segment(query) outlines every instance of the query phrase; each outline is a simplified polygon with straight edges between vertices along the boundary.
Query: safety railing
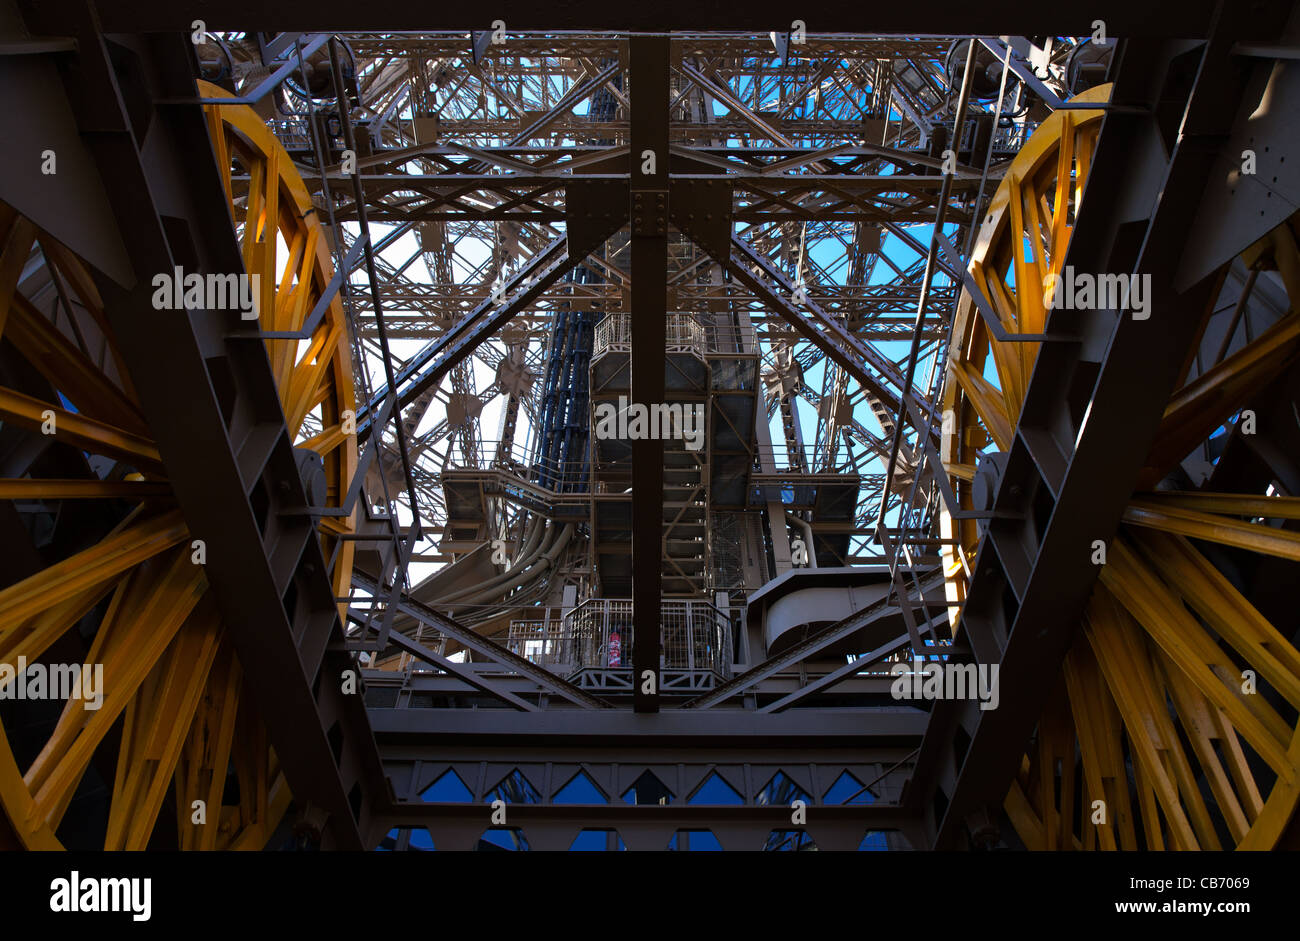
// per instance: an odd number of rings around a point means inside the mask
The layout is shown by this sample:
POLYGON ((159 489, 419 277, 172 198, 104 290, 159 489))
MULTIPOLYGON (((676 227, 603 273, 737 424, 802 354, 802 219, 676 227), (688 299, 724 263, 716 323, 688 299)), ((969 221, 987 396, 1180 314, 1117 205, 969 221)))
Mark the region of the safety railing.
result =
MULTIPOLYGON (((672 313, 667 315, 666 334, 666 352, 693 352, 702 356, 707 348, 705 330, 694 317, 688 314, 672 313)), ((598 356, 608 352, 630 352, 632 337, 632 320, 629 314, 608 314, 596 325, 594 355, 598 356)))
MULTIPOLYGON (((519 619, 511 622, 506 640, 509 649, 537 664, 575 671, 586 669, 630 669, 633 641, 632 602, 628 599, 589 599, 576 607, 559 621, 552 619, 519 619)), ((663 600, 661 604, 661 669, 680 671, 710 671, 725 678, 730 675, 732 657, 731 620, 729 614, 707 601, 685 600, 663 600)))

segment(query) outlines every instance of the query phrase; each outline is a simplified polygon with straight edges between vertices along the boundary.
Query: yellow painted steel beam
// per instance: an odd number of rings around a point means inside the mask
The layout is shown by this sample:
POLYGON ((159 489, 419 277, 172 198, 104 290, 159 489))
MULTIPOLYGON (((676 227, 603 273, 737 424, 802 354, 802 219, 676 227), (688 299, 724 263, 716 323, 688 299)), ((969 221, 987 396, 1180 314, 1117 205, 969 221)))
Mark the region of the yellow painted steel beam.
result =
POLYGON ((1028 850, 1035 851, 1044 849, 1043 824, 1034 810, 1019 781, 1013 780, 1004 802, 1004 808, 1017 834, 1028 850))
POLYGON ((263 726, 248 708, 240 710, 237 721, 235 744, 232 754, 232 763, 239 785, 239 801, 236 809, 235 826, 230 830, 221 834, 222 839, 218 848, 223 849, 236 837, 239 831, 256 826, 266 818, 269 786, 269 768, 270 748, 263 726))
POLYGON ((20 294, 15 294, 4 337, 83 414, 119 428, 140 438, 148 438, 149 431, 141 411, 102 371, 90 358, 79 349, 29 301, 20 294))
MULTIPOLYGON (((1279 777, 1261 811, 1244 840, 1239 844, 1238 849, 1245 850, 1273 849, 1295 815, 1300 796, 1300 774, 1287 777, 1279 777)), ((1288 761, 1292 767, 1300 767, 1300 731, 1296 732, 1290 743, 1287 754, 1288 761)))
POLYGON ((14 664, 21 658, 32 664, 56 641, 88 614, 113 587, 121 576, 114 573, 104 580, 66 598, 26 620, 0 631, 0 662, 14 664))
POLYGON ((1239 736, 1221 709, 1212 712, 1211 717, 1218 729, 1218 740, 1221 744, 1240 799, 1249 819, 1254 822, 1262 811, 1265 803, 1243 750, 1239 736))
MULTIPOLYGON (((1217 839, 1167 714, 1163 693, 1157 697, 1158 686, 1151 671, 1149 659, 1131 620, 1106 590, 1095 591, 1084 620, 1085 631, 1122 716, 1132 752, 1164 815, 1177 848, 1192 849, 1198 847, 1198 836, 1217 849, 1217 839)), ((1151 840, 1150 816, 1154 808, 1143 805, 1143 817, 1151 840)))
POLYGON ((1212 514, 1134 499, 1122 514, 1125 523, 1236 547, 1259 553, 1300 561, 1300 534, 1212 514))
MULTIPOLYGON (((1142 823, 1146 849, 1150 851, 1161 851, 1166 849, 1158 801, 1154 789, 1148 781, 1144 764, 1135 760, 1133 769, 1135 785, 1141 810, 1140 819, 1142 823)), ((1179 848, 1175 837, 1175 849, 1179 848)))
POLYGON ((313 336, 303 359, 294 369, 290 383, 283 393, 286 419, 291 435, 296 436, 305 416, 318 401, 322 391, 328 391, 327 381, 330 374, 331 359, 338 347, 338 324, 322 323, 313 336))
POLYGON ((12 301, 16 294, 18 281, 37 236, 37 229, 31 222, 6 204, 0 202, 0 335, 4 335, 12 301))
POLYGON ((0 624, 15 624, 89 588, 99 584, 178 544, 190 534, 178 509, 144 520, 139 520, 79 553, 0 591, 0 624))
POLYGON ((1051 256, 1050 272, 1059 275, 1062 270, 1070 235, 1072 230, 1069 224, 1069 202, 1072 195, 1072 172, 1074 168, 1076 139, 1080 136, 1076 128, 1074 116, 1068 110, 1063 117, 1054 185, 1053 202, 1050 218, 1050 233, 1049 245, 1051 256))
POLYGON ((1111 563, 1102 568, 1101 583, 1136 619, 1151 637, 1206 696, 1227 713, 1233 724, 1266 762, 1280 775, 1295 774, 1286 761, 1285 750, 1292 733, 1291 726, 1261 697, 1242 693, 1239 669, 1158 576, 1119 536, 1111 544, 1111 563))
POLYGON ((37 811, 20 772, 6 735, 0 735, 0 803, 14 833, 22 847, 29 850, 51 851, 63 849, 54 831, 37 811))
POLYGON ((1246 346, 1207 371, 1174 395, 1166 409, 1154 444, 1139 478, 1138 489, 1149 489, 1165 476, 1171 468, 1247 402, 1247 398, 1290 366, 1300 352, 1300 315, 1292 313, 1271 327, 1246 346))
MULTIPOLYGON (((53 642, 69 630, 97 604, 123 576, 122 572, 109 570, 101 580, 63 597, 37 613, 23 618, 14 618, 0 625, 0 662, 16 663, 20 656, 33 663, 53 642)), ((143 516, 143 508, 138 507, 120 522, 105 538, 115 538, 135 526, 143 516)))
POLYGON ((1079 744, 1086 788, 1082 827, 1086 833, 1095 833, 1101 850, 1138 849, 1123 749, 1123 724, 1113 698, 1107 688, 1094 652, 1085 635, 1071 649, 1064 664, 1064 672, 1079 744), (1098 799, 1105 801, 1105 824, 1092 824, 1092 801, 1098 799))
POLYGON ((1101 706, 1097 701, 1087 702, 1075 652, 1081 645, 1076 645, 1067 656, 1063 671, 1078 743, 1083 774, 1083 812, 1081 824, 1085 848, 1092 849, 1095 841, 1104 850, 1117 850, 1115 819, 1118 808, 1111 805, 1101 770, 1101 756, 1108 744, 1099 733, 1093 710, 1101 706), (1092 802, 1099 799, 1105 803, 1105 824, 1093 824, 1092 802))
POLYGON ((1215 800, 1218 812, 1222 817, 1234 842, 1240 842, 1249 830, 1250 820, 1215 749, 1219 728, 1212 716, 1211 711, 1217 711, 1162 651, 1157 661, 1181 724, 1215 800))
POLYGON ((264 848, 287 811, 292 798, 287 782, 282 773, 276 772, 269 788, 266 801, 267 808, 265 821, 259 821, 241 830, 225 848, 234 851, 256 851, 264 848))
POLYGON ((1300 297, 1300 248, 1291 229, 1292 219, 1287 219, 1245 250, 1240 256, 1249 268, 1270 267, 1277 270, 1282 279, 1288 295, 1293 301, 1300 297))
POLYGON ((211 604, 201 604, 192 611, 156 668, 141 683, 126 709, 105 841, 104 850, 141 850, 146 849, 179 759, 180 753, 223 633, 220 619, 211 604))
POLYGON ((324 428, 321 432, 302 441, 299 446, 312 450, 323 456, 345 442, 349 436, 343 432, 341 423, 337 423, 324 428))
POLYGON ((1165 491, 1151 491, 1136 495, 1136 499, 1144 504, 1165 508, 1184 509, 1204 513, 1273 519, 1300 519, 1300 497, 1295 497, 1209 492, 1165 491))
MULTIPOLYGON (((1020 184, 1019 194, 1024 203, 1021 208, 1024 225, 1025 240, 1028 244, 1030 257, 1023 261, 1026 280, 1021 283, 1018 271, 1016 285, 1021 331, 1027 333, 1039 333, 1045 327, 1047 316, 1044 300, 1044 285, 1048 271, 1048 262, 1044 254, 1043 245, 1044 225, 1040 213, 1040 191, 1035 180, 1012 181, 1020 184)), ((1017 251, 1014 256, 1018 260, 1024 259, 1024 251, 1017 251)))
POLYGON ((35 808, 53 827, 57 827, 97 747, 162 655, 208 586, 201 566, 193 565, 187 547, 119 585, 87 655, 86 664, 102 665, 102 703, 97 710, 86 710, 80 701, 68 701, 55 729, 23 778, 34 798, 35 808))
MULTIPOLYGON (((1003 343, 995 341, 988 335, 988 327, 972 312, 977 321, 972 324, 972 330, 981 345, 987 346, 997 362, 999 377, 1010 379, 1003 386, 1008 408, 1018 415, 1022 406, 1029 375, 1040 344, 1023 342, 1003 343)), ((1017 303, 1011 296, 998 267, 991 261, 987 264, 972 262, 972 270, 977 276, 977 284, 985 285, 985 293, 997 312, 1005 330, 1013 335, 1028 332, 1024 327, 1017 303)), ((977 351, 970 349, 968 356, 977 351)))
POLYGON ((176 778, 178 829, 182 850, 213 850, 217 848, 221 821, 222 801, 235 733, 243 674, 231 645, 222 647, 208 677, 207 684, 186 738, 176 778), (207 810, 207 824, 195 824, 192 808, 194 800, 203 800, 207 810))
POLYGON ((105 498, 116 498, 139 500, 173 496, 173 490, 167 481, 125 480, 118 481, 96 480, 20 478, 14 479, 0 479, 0 499, 13 500, 51 500, 105 498))
POLYGON ((1300 710, 1300 653, 1236 588, 1217 568, 1183 537, 1134 529, 1126 535, 1152 564, 1170 587, 1189 603, 1197 614, 1241 655, 1247 664, 1276 689, 1292 705, 1300 710))
POLYGON ((47 262, 65 281, 70 287, 74 296, 95 322, 102 336, 115 369, 115 376, 129 402, 138 402, 137 395, 103 308, 102 299, 86 264, 63 244, 43 233, 38 239, 47 262))
POLYGON ((117 427, 6 388, 0 388, 0 419, 36 432, 41 432, 49 417, 53 417, 53 438, 96 454, 118 458, 155 472, 163 472, 161 458, 154 443, 150 440, 117 427))
POLYGON ((1008 450, 1014 433, 1012 421, 1008 416, 1001 392, 986 379, 977 373, 968 362, 955 362, 950 365, 951 373, 960 384, 968 399, 982 420, 1000 450, 1008 450))
POLYGON ((1058 682, 1058 686, 1045 708, 1039 722, 1037 737, 1038 807, 1043 825, 1044 849, 1059 850, 1072 848, 1074 819, 1077 810, 1074 805, 1075 737, 1069 714, 1069 703, 1063 682, 1058 682), (1061 770, 1058 790, 1056 769, 1059 765, 1061 770))

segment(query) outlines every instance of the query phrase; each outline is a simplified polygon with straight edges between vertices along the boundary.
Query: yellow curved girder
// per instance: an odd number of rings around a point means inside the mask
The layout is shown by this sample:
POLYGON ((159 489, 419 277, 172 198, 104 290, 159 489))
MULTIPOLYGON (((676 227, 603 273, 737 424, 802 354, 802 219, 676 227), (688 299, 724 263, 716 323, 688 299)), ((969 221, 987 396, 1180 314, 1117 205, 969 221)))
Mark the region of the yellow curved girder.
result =
MULTIPOLYGON (((0 481, 0 499, 128 499, 138 506, 102 540, 0 591, 0 663, 35 662, 101 603, 107 605, 83 666, 103 669, 103 702, 93 711, 71 698, 36 757, 20 768, 5 730, 0 727, 0 802, 10 833, 27 849, 61 849, 57 829, 96 751, 122 716, 105 849, 142 849, 149 845, 169 788, 175 787, 176 827, 181 849, 259 849, 269 840, 292 799, 260 721, 242 690, 242 670, 208 592, 208 585, 120 356, 89 269, 77 256, 13 210, 0 203, 0 331, 76 410, 0 387, 0 420, 40 432, 52 413, 54 437, 83 450, 126 462, 138 471, 115 481, 23 479, 0 481), (105 366, 95 363, 18 288, 18 279, 35 250, 106 342, 105 366), (228 770, 233 768, 240 784, 238 805, 223 804, 228 770)), ((334 274, 329 249, 305 185, 278 141, 249 107, 221 104, 206 109, 214 149, 248 274, 259 274, 261 325, 267 331, 299 331, 334 274)), ((345 314, 337 296, 307 340, 271 339, 265 344, 288 427, 295 442, 320 454, 325 463, 328 505, 339 506, 356 471, 358 451, 348 424, 356 412, 345 314)), ((319 531, 336 595, 347 594, 354 543, 339 538, 352 530, 355 517, 329 520, 319 531)), ((226 94, 201 82, 206 98, 226 94)))
MULTIPOLYGON (((1247 265, 1278 271, 1292 301, 1289 314, 1222 362, 1212 365, 1172 396, 1138 484, 1054 691, 1040 717, 1036 739, 1007 795, 1004 808, 1026 846, 1037 849, 1223 848, 1221 832, 1238 848, 1271 848, 1288 826, 1300 797, 1300 741, 1295 722, 1274 708, 1252 684, 1265 683, 1292 709, 1300 708, 1300 653, 1199 550, 1192 539, 1285 559, 1300 560, 1300 536, 1264 522, 1264 518, 1300 518, 1300 500, 1258 494, 1146 492, 1241 408, 1249 396, 1300 359, 1300 320, 1295 305, 1300 286, 1300 256, 1291 219, 1244 252, 1247 265), (1252 753, 1269 769, 1256 774, 1252 753), (1077 768, 1083 800, 1075 802, 1077 768), (1203 798, 1202 782, 1214 797, 1212 805, 1203 798), (1137 800, 1130 800, 1130 767, 1137 800)), ((972 255, 970 271, 1009 334, 1043 332, 1048 314, 1044 296, 1050 275, 1061 273, 1074 218, 1084 194, 1103 112, 1099 109, 1057 110, 1039 127, 1013 162, 991 202, 972 255)), ((961 508, 972 509, 972 483, 979 454, 991 446, 1005 451, 1013 439, 1039 343, 999 341, 987 329, 970 295, 963 291, 955 319, 943 400, 942 457, 961 508)), ((976 523, 945 515, 941 523, 948 594, 953 603, 963 602, 979 543, 976 523)), ((1104 102, 1108 85, 1079 95, 1076 102, 1104 102)))

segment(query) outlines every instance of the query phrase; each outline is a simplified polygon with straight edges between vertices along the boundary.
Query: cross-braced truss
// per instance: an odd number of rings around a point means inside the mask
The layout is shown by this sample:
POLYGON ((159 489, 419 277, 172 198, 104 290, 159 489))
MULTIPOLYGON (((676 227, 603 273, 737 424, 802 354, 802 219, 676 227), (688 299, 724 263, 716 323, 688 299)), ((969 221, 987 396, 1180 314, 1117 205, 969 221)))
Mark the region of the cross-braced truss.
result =
MULTIPOLYGON (((927 248, 935 221, 958 251, 969 246, 972 218, 1046 108, 1018 70, 990 81, 1001 65, 993 45, 976 42, 960 141, 950 147, 970 40, 831 35, 800 38, 689 33, 676 40, 669 82, 672 172, 729 185, 734 241, 757 258, 765 292, 685 235, 674 234, 667 269, 669 311, 710 327, 707 354, 748 344, 759 370, 767 442, 745 429, 745 495, 728 509, 761 509, 767 501, 753 474, 791 484, 799 474, 850 474, 859 482, 850 519, 836 520, 837 538, 819 541, 824 564, 850 564, 884 556, 872 530, 887 517, 891 528, 927 523, 935 507, 929 482, 909 493, 918 459, 916 420, 901 422, 899 454, 888 486, 886 472, 904 391, 930 402, 957 293, 956 256, 930 258, 927 248), (791 323, 797 317, 820 320, 875 354, 848 366, 791 323), (918 341, 913 386, 901 388, 912 339, 918 341), (798 303, 776 310, 768 290, 798 303)), ((359 340, 363 390, 383 394, 385 346, 398 377, 477 311, 508 302, 533 263, 566 234, 566 192, 627 171, 631 122, 626 43, 612 34, 359 34, 338 37, 355 151, 345 156, 343 120, 324 49, 301 56, 310 39, 223 33, 208 56, 237 92, 255 88, 283 60, 305 62, 262 102, 261 110, 330 214, 340 260, 360 235, 360 198, 378 277, 372 292, 358 259, 346 294, 359 340), (360 186, 347 186, 345 170, 355 169, 360 186)), ((561 458, 579 474, 587 456, 547 450, 547 364, 556 357, 556 325, 578 311, 597 318, 633 315, 630 244, 624 229, 585 256, 567 258, 566 273, 514 308, 506 327, 478 338, 436 381, 398 387, 398 404, 422 532, 411 572, 427 573, 460 557, 459 542, 442 539, 456 519, 443 486, 447 472, 534 467, 561 458)), ((386 428, 380 458, 388 473, 369 476, 371 504, 397 500, 402 521, 412 518, 393 426, 386 428)), ((1044 88, 1066 96, 1073 41, 1058 41, 1047 50, 1029 47, 1044 88)), ((536 508, 503 498, 481 513, 515 547, 536 508)), ((561 562, 567 578, 591 587, 598 547, 582 553, 576 543, 561 562)), ((688 590, 741 589, 716 572, 700 572, 688 590)))
MULTIPOLYGON (((5 422, 14 541, 38 550, 0 601, 25 615, 2 643, 124 646, 123 663, 209 661, 113 633, 156 602, 124 603, 88 622, 42 585, 81 585, 85 538, 121 540, 123 500, 146 500, 134 513, 212 540, 211 559, 175 559, 173 575, 208 586, 227 659, 247 672, 235 736, 284 775, 283 787, 240 789, 241 845, 265 843, 281 811, 340 846, 390 833, 396 847, 471 845, 485 838, 480 802, 512 802, 510 842, 560 848, 584 825, 613 845, 682 847, 707 825, 723 845, 809 846, 934 845, 1274 845, 1295 808, 1295 654, 1264 576, 1295 560, 1294 487, 1285 409, 1293 397, 1295 228, 1280 154, 1262 159, 1278 188, 1262 195, 1232 169, 1243 146, 1282 134, 1260 100, 1289 101, 1295 78, 1257 38, 1281 27, 1285 10, 1184 20, 1193 40, 971 36, 506 30, 383 32, 336 8, 355 31, 166 34, 173 10, 58 0, 24 18, 37 39, 21 48, 57 58, 64 94, 32 79, 19 117, 64 148, 48 204, 5 180, 5 422), (261 276, 257 324, 208 299, 170 317, 146 308, 128 276, 181 265, 261 276), (1051 312, 1036 290, 1045 275, 1118 267, 1154 280, 1150 331, 1117 304, 1051 312), (929 709, 897 703, 896 667, 922 678, 915 659, 949 672, 1002 670, 1001 705, 944 694, 929 709), (1142 833, 1121 799, 1114 830, 1079 817, 1089 798, 1137 790, 1142 833), (117 357, 89 395, 84 380, 87 330, 117 357), (140 418, 135 449, 101 410, 120 398, 140 418), (795 799, 818 808, 807 829, 769 828, 795 799), (36 440, 38 406, 59 401, 56 441, 36 440), (1260 700, 1235 691, 1238 659, 1259 669, 1260 700), (332 681, 360 666, 364 697, 332 681), (65 513, 67 500, 92 501, 99 515, 65 513)), ((0 793, 21 842, 51 842, 77 776, 39 772, 85 756, 58 728, 31 771, 28 708, 0 711, 11 752, 0 793)), ((116 782, 111 806, 171 811, 163 788, 188 759, 116 782)), ((213 711, 197 673, 182 705, 213 711)), ((167 725, 146 695, 127 719, 167 725)), ((126 842, 157 839, 142 823, 126 842)))

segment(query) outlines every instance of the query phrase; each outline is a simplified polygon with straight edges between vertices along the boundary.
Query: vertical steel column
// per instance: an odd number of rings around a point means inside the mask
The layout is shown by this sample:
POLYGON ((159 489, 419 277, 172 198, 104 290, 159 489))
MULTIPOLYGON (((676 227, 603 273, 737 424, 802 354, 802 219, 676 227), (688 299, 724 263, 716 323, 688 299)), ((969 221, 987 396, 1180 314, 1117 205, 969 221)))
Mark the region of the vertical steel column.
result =
MULTIPOLYGON (((666 343, 669 83, 669 39, 667 35, 634 35, 630 40, 629 69, 631 89, 630 164, 632 286, 631 297, 631 402, 650 407, 663 402, 666 343)), ((633 679, 635 712, 658 712, 662 556, 664 451, 662 440, 645 438, 632 442, 633 679)))

